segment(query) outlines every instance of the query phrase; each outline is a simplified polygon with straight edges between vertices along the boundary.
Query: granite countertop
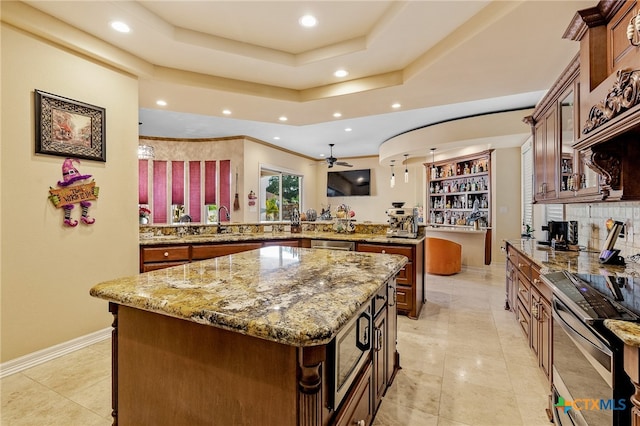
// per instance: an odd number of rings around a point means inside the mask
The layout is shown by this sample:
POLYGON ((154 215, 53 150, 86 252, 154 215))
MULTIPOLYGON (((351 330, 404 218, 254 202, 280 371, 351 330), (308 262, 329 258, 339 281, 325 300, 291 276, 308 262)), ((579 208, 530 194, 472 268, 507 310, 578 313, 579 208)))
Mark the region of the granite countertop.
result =
MULTIPOLYGON (((640 278, 640 265, 629 262, 624 266, 600 264, 599 259, 599 252, 591 251, 556 251, 549 246, 539 245, 535 239, 521 239, 507 242, 513 246, 535 262, 541 268, 540 272, 544 274, 549 272, 566 270, 570 272, 584 274, 596 274, 611 275, 630 278, 640 278)), ((640 325, 632 322, 617 320, 605 320, 604 325, 625 343, 629 345, 640 347, 640 325)))
POLYGON ((601 264, 599 261, 599 251, 561 251, 553 249, 549 246, 541 245, 534 239, 523 239, 519 240, 509 240, 508 243, 531 259, 535 263, 539 266, 542 274, 557 271, 567 270, 568 272, 587 274, 602 274, 636 278, 640 277, 640 265, 636 263, 628 262, 626 266, 601 264))
POLYGON ((368 301, 391 277, 395 276, 408 261, 405 256, 382 254, 273 246, 159 270, 97 284, 89 291, 92 296, 119 304, 216 327, 293 346, 303 347, 328 343, 353 316, 361 305, 368 301))
POLYGON ((221 243, 286 239, 311 239, 334 240, 379 243, 394 244, 417 245, 424 241, 425 236, 418 236, 418 238, 409 238, 389 237, 381 234, 361 233, 312 232, 307 231, 298 233, 285 232, 243 233, 223 233, 217 234, 213 233, 194 235, 167 235, 153 236, 139 239, 140 245, 179 244, 221 243))
POLYGON ((640 347, 640 324, 627 321, 608 319, 604 321, 605 326, 610 330, 627 345, 636 347, 640 347))

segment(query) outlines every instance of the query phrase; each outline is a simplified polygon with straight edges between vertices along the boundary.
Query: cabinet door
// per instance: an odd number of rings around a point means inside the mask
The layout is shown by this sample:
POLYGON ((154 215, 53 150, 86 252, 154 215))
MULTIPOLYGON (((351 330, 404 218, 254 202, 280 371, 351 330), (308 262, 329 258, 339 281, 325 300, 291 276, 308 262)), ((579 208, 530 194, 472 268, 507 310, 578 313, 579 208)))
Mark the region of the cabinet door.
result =
POLYGON ((334 422, 335 426, 359 426, 369 425, 372 420, 374 412, 372 405, 373 398, 371 393, 373 388, 372 383, 373 378, 371 364, 369 363, 364 370, 364 372, 358 381, 352 392, 348 396, 345 402, 336 417, 334 422))
POLYGON ((387 369, 386 365, 387 359, 387 350, 388 346, 387 337, 387 312, 384 308, 375 319, 374 324, 373 359, 373 372, 374 394, 374 411, 376 410, 387 387, 387 380, 386 375, 387 369))
POLYGON ((554 105, 547 110, 535 127, 534 132, 534 152, 535 180, 534 184, 536 201, 545 201, 552 200, 557 198, 557 183, 558 139, 557 135, 558 131, 557 107, 554 105))
POLYGON ((536 288, 532 286, 531 289, 531 295, 530 318, 531 322, 530 335, 530 344, 531 348, 534 353, 539 359, 540 353, 540 325, 539 321, 540 307, 541 298, 540 294, 536 288))
POLYGON ((551 307, 550 303, 543 299, 542 299, 539 307, 538 314, 540 331, 539 336, 539 365, 551 382, 552 350, 552 328, 551 307))
POLYGON ((269 246, 277 246, 296 247, 300 247, 299 240, 273 240, 271 241, 265 241, 262 245, 266 247, 269 246))
POLYGON ((389 386, 393 380, 397 367, 396 362, 397 338, 397 294, 395 280, 388 281, 387 290, 387 342, 388 346, 386 350, 387 358, 387 373, 386 371, 387 385, 389 386))

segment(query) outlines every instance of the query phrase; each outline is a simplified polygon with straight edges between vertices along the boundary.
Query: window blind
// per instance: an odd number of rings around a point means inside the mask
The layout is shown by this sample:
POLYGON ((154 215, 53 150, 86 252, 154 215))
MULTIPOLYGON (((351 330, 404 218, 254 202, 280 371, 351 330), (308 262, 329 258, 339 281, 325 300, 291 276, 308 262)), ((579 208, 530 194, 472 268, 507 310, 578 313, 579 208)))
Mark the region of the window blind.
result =
POLYGON ((522 151, 522 189, 523 187, 522 196, 522 222, 526 225, 530 225, 532 229, 534 225, 533 222, 533 153, 532 144, 528 144, 522 151))

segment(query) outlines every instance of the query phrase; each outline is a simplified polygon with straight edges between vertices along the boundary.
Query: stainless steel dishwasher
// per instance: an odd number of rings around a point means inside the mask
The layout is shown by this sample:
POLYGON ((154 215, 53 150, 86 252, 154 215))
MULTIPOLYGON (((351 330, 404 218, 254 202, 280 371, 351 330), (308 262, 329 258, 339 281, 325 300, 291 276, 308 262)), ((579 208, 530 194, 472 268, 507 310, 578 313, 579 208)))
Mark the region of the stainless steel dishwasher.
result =
POLYGON ((348 241, 326 240, 315 240, 311 239, 311 248, 322 248, 335 250, 350 251, 355 251, 355 242, 348 241))

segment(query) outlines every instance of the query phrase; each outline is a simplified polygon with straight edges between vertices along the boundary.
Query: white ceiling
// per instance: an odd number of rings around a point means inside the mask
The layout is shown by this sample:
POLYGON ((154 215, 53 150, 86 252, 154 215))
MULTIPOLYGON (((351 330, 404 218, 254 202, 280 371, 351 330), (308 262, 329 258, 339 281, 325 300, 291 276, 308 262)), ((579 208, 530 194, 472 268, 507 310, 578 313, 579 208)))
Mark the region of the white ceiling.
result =
MULTIPOLYGON (((577 52, 579 43, 561 38, 576 11, 596 5, 596 1, 396 1, 23 1, 28 4, 129 54, 138 61, 126 70, 140 76, 140 135, 182 138, 206 138, 247 135, 315 159, 328 152, 328 143, 335 143, 334 154, 337 158, 377 154, 382 142, 405 131, 450 119, 496 111, 531 107, 537 102, 577 52), (311 30, 299 27, 298 18, 307 12, 317 16, 319 25, 311 30), (108 24, 116 19, 126 22, 133 29, 127 35, 114 32, 108 24), (341 79, 332 75, 337 68, 349 70, 349 76, 341 79), (389 107, 394 101, 403 104, 397 111, 389 107), (164 108, 156 105, 158 98, 168 102, 164 108), (223 108, 233 111, 229 117, 222 114, 223 108), (284 114, 288 119, 284 124, 277 119, 284 114), (342 112, 342 118, 333 118, 333 112, 342 112)), ((86 43, 77 49, 91 50, 86 43)))

